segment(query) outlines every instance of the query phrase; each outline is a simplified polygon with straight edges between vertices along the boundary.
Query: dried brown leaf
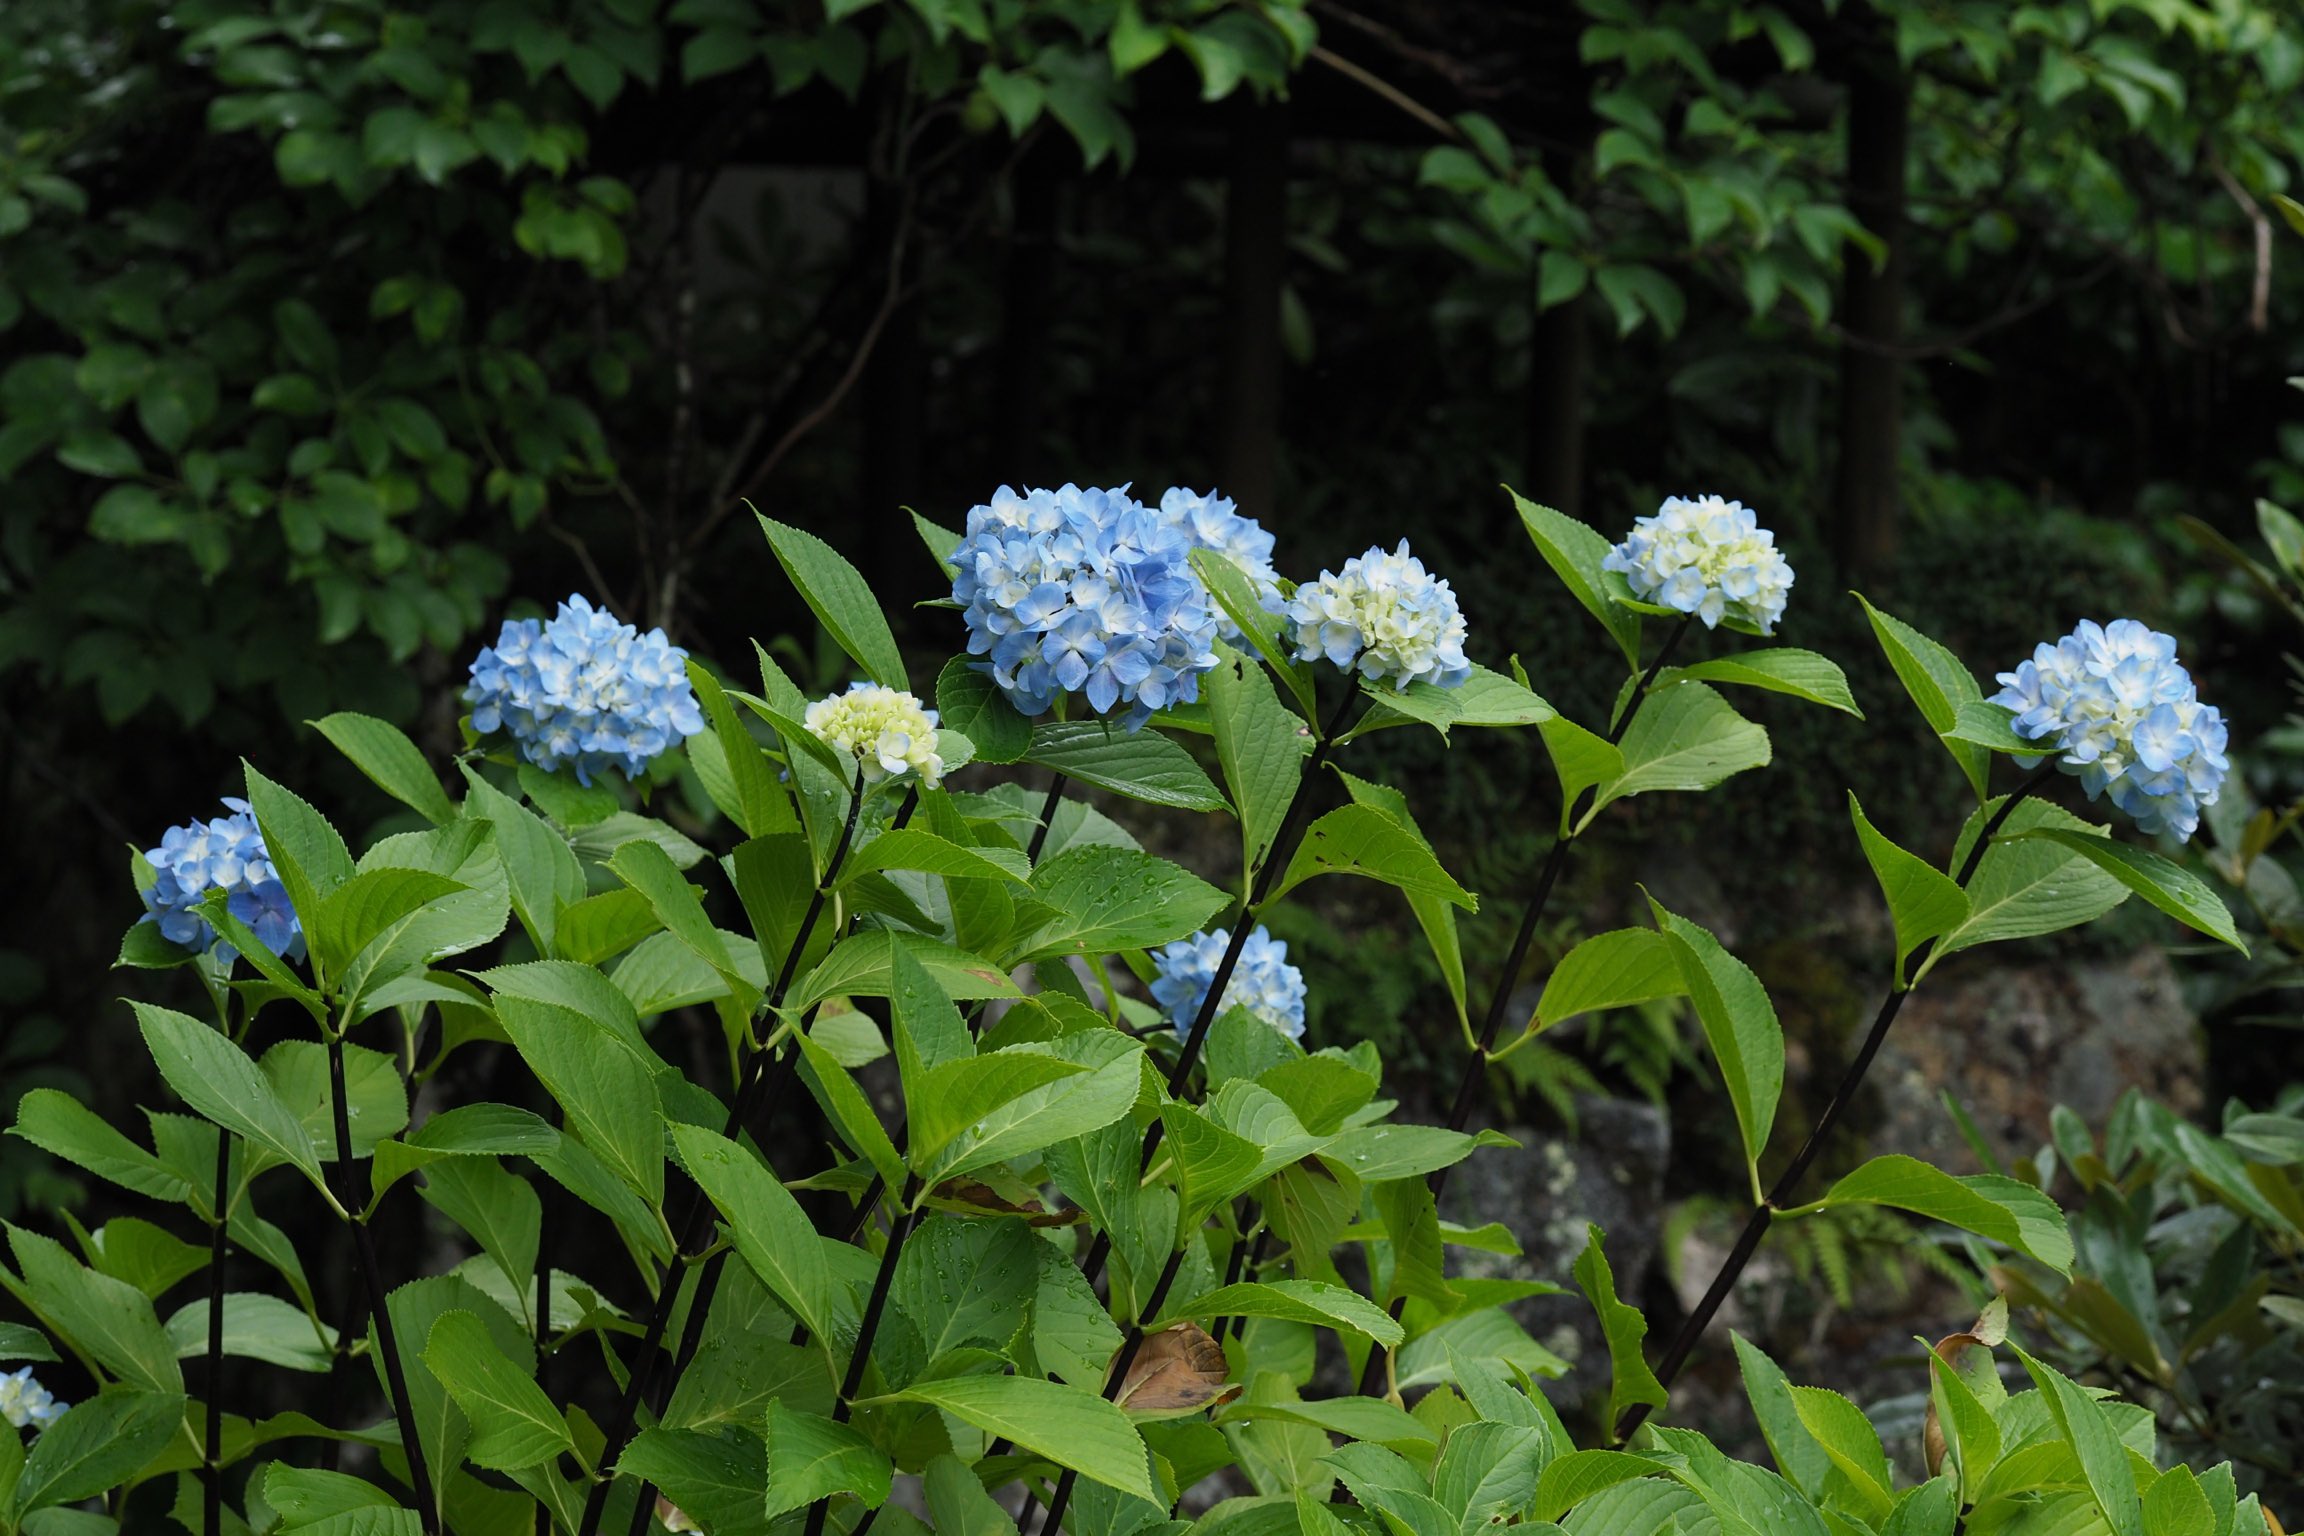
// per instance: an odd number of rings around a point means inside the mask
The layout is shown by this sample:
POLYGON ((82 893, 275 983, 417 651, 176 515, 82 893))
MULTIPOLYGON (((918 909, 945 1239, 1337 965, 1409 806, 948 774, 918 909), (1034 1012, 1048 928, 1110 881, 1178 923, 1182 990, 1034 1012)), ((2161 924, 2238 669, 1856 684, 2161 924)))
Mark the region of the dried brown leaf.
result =
POLYGON ((1146 1337, 1124 1376, 1116 1400, 1127 1411, 1139 1417, 1169 1418, 1193 1414, 1227 1402, 1242 1390, 1238 1385, 1225 1382, 1230 1367, 1221 1346, 1199 1325, 1185 1320, 1146 1337))

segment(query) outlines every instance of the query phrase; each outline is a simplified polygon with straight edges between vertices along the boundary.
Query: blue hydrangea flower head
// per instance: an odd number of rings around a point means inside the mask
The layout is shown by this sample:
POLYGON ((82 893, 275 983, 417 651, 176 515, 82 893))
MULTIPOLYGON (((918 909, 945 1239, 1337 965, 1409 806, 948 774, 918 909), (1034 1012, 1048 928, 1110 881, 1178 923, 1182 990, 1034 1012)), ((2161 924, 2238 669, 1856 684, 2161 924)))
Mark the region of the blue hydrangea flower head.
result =
POLYGON ((2228 768, 2226 727, 2218 709, 2200 702, 2192 678, 2175 657, 2175 639, 2130 619, 2103 625, 2083 620, 2071 634, 2038 649, 2013 671, 1997 674, 2003 689, 1990 700, 2013 711, 2015 733, 2052 749, 2062 770, 2078 778, 2091 801, 2106 795, 2146 833, 2187 840, 2196 829, 2201 809, 2215 804, 2228 768))
POLYGON ((271 862, 260 830, 246 800, 227 798, 223 802, 231 815, 169 828, 158 847, 146 850, 143 856, 155 873, 154 883, 141 893, 148 915, 168 941, 197 955, 212 950, 227 964, 238 952, 222 941, 199 908, 210 891, 226 891, 228 910, 276 954, 301 959, 306 948, 299 920, 271 862))
POLYGON ((1714 495, 1692 498, 1668 497, 1655 515, 1637 519, 1632 532, 1603 559, 1603 569, 1622 573, 1635 598, 1700 617, 1708 629, 1730 618, 1767 634, 1782 617, 1794 576, 1769 530, 1759 527, 1753 510, 1714 495))
POLYGON ((813 702, 807 707, 803 723, 813 735, 854 755, 867 784, 912 772, 925 787, 937 788, 946 767, 938 752, 938 712, 924 708, 914 694, 859 680, 844 693, 813 702))
POLYGON ((0 1372, 0 1418, 17 1429, 28 1428, 45 1429, 65 1413, 69 1405, 56 1401, 50 1392, 33 1378, 31 1368, 27 1366, 12 1372, 0 1372))
POLYGON ((506 621, 495 644, 474 658, 464 698, 470 704, 473 729, 483 735, 505 730, 527 761, 550 773, 572 768, 581 784, 612 770, 636 780, 652 759, 703 729, 702 713, 685 673, 686 651, 671 645, 661 628, 644 635, 580 596, 570 596, 551 621, 506 621))
POLYGON ((1393 553, 1375 547, 1346 561, 1340 574, 1323 570, 1318 580, 1300 585, 1284 611, 1297 627, 1298 660, 1325 659, 1376 682, 1390 681, 1398 691, 1418 681, 1449 689, 1461 685, 1470 674, 1463 647, 1467 629, 1448 581, 1430 575, 1404 538, 1393 553))
MULTIPOLYGON (((1244 571, 1264 608, 1273 613, 1283 612, 1284 605, 1273 560, 1275 536, 1253 519, 1237 513, 1234 502, 1214 491, 1204 494, 1183 488, 1171 488, 1163 494, 1159 508, 1163 516, 1186 527, 1195 546, 1221 554, 1244 571)), ((1220 636, 1237 645, 1243 636, 1231 618, 1218 609, 1216 615, 1220 636)))
POLYGON ((1215 608, 1188 560, 1194 538, 1183 520, 1144 506, 1125 492, 1066 485, 1056 491, 999 489, 988 503, 970 509, 964 538, 954 552, 954 600, 964 609, 969 651, 1022 714, 1042 715, 1063 695, 1080 694, 1098 715, 1125 704, 1130 730, 1172 703, 1196 701, 1200 677, 1215 665, 1215 608))
MULTIPOLYGON (((1305 984, 1299 968, 1286 962, 1287 943, 1273 940, 1260 924, 1247 939, 1214 1018, 1235 1007, 1243 1008, 1292 1039, 1300 1039, 1305 1029, 1305 984)), ((1201 932, 1167 944, 1154 956, 1157 974, 1150 987, 1154 997, 1179 1035, 1195 1023, 1231 936, 1223 930, 1201 932)))

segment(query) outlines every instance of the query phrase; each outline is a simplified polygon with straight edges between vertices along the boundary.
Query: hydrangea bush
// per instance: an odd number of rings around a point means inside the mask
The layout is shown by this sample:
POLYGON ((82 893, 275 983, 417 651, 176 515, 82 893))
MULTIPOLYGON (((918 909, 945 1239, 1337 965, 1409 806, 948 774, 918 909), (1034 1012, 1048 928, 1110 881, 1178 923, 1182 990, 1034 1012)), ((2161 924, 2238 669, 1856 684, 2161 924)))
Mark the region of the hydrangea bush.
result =
POLYGON ((753 1532, 981 1536, 1461 1536, 1506 1522, 1540 1533, 2261 1536, 2268 1523, 2232 1473, 2156 1462, 2150 1419, 2022 1352, 1995 1310, 1896 1376, 1934 1404, 1929 1465, 1895 1470, 1858 1407, 1735 1345, 1774 1467, 1736 1461, 1669 1419, 1671 1384, 1771 1223, 1861 1205, 1951 1225, 2038 1275, 2072 1268, 2065 1217, 2036 1185, 1883 1156, 1816 1190, 1805 1175, 1912 985, 1966 949, 2082 924, 2132 895, 2235 943, 2224 908, 2160 851, 2054 805, 2052 764, 1994 795, 1993 754, 2122 765, 2137 821, 2180 837, 2163 773, 2211 796, 2209 725, 2155 639, 2139 694, 2118 663, 2101 680, 2119 707, 2071 713, 2098 685, 2058 671, 2056 722, 1991 703, 1957 657, 1888 614, 1867 610, 1897 674, 1976 792, 1942 867, 1850 815, 1894 920, 1896 963, 1855 1068, 1782 1160, 1783 1032, 1756 976, 1704 927, 1652 903, 1649 923, 1583 937, 1547 975, 1533 1017, 1506 1016, 1546 902, 1585 830, 1632 796, 1700 792, 1769 764, 1768 737, 1721 690, 1768 689, 1861 720, 1840 669, 1818 653, 1773 645, 1690 654, 1692 627, 1774 628, 1790 578, 1747 512, 1729 518, 1738 555, 1647 602, 1600 533, 1522 500, 1532 555, 1591 616, 1625 670, 1612 716, 1580 724, 1553 710, 1452 592, 1402 545, 1293 587, 1221 498, 1066 489, 997 493, 957 531, 922 525, 958 615, 928 710, 868 585, 823 542, 763 518, 769 549, 860 682, 812 700, 763 651, 740 682, 575 599, 548 625, 514 624, 473 666, 467 751, 441 765, 384 722, 342 713, 316 723, 399 809, 357 853, 323 810, 249 765, 239 822, 174 832, 133 870, 154 918, 131 927, 121 962, 154 971, 133 1021, 173 1096, 131 1133, 48 1089, 25 1095, 13 1131, 149 1203, 65 1244, 10 1228, 0 1436, 0 1535, 64 1536, 176 1524, 199 1533, 753 1532), (1608 1337, 1609 1386, 1596 1404, 1549 1398, 1560 1364, 1501 1309, 1532 1287, 1461 1274, 1449 1249, 1511 1238, 1442 1224, 1435 1200, 1449 1170, 1497 1138, 1478 1124, 1488 1066, 1569 1017, 1672 999, 1693 1014, 1735 1117, 1754 1202, 1745 1237, 1679 1335, 1653 1354, 1595 1228, 1572 1273, 1608 1337), (1307 884, 1346 877, 1391 889, 1430 944, 1468 1049, 1446 1124, 1407 1123, 1373 1046, 1300 1040, 1309 988, 1263 923, 1307 884), (1475 991, 1459 931, 1484 905, 1440 863, 1402 790, 1350 771, 1362 735, 1404 729, 1508 731, 1558 783, 1555 845, 1529 891, 1491 893, 1517 927, 1507 968, 1475 991), (1239 882, 1227 890, 1147 850, 1071 786, 1237 826, 1239 882), (444 1269, 371 1234, 381 1210, 423 1203, 461 1256, 444 1269), (299 1254, 272 1218, 300 1205, 342 1225, 347 1243, 299 1254), (1186 1517, 1178 1501, 1213 1478, 1222 1501, 1186 1517))

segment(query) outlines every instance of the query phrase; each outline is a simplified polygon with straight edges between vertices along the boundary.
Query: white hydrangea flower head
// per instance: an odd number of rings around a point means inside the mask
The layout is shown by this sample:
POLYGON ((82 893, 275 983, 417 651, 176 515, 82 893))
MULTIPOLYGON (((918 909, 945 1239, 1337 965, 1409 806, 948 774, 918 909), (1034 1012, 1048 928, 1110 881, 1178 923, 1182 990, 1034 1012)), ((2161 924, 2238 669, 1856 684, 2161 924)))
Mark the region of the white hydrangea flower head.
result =
POLYGON ((1404 538, 1391 554, 1376 546, 1346 561, 1340 573, 1322 572, 1317 580, 1299 586, 1285 611, 1296 627, 1299 660, 1322 658, 1377 682, 1390 681, 1398 692, 1418 681, 1453 689, 1468 679, 1470 666, 1463 649, 1467 628, 1449 582, 1430 575, 1404 538))
POLYGON ((28 1365, 13 1372, 0 1372, 0 1418, 17 1429, 28 1428, 45 1429, 65 1413, 68 1405, 59 1402, 34 1378, 28 1365))
POLYGON ((818 738, 852 753, 869 784, 911 773, 926 788, 938 787, 946 767, 938 752, 938 712, 924 708, 915 694, 859 681, 847 691, 809 704, 802 723, 818 738))
POLYGON ((1667 497, 1655 515, 1636 519, 1633 531, 1604 558, 1602 569, 1622 573, 1635 598, 1699 617, 1709 629, 1730 618, 1767 635, 1781 619, 1795 577, 1770 531, 1758 525, 1754 512, 1740 503, 1711 495, 1695 498, 1667 497))
POLYGON ((2054 749, 2061 770, 2078 778, 2091 801, 2106 795, 2146 833, 2186 840, 2195 832, 2201 810, 2216 803, 2228 768, 2226 727, 2217 708, 2201 703, 2189 672, 2175 659, 2176 640, 2132 619, 2102 625, 2087 620, 2058 642, 2038 646, 2032 658, 1996 678, 2004 687, 1990 701, 2013 711, 2015 733, 2054 749))

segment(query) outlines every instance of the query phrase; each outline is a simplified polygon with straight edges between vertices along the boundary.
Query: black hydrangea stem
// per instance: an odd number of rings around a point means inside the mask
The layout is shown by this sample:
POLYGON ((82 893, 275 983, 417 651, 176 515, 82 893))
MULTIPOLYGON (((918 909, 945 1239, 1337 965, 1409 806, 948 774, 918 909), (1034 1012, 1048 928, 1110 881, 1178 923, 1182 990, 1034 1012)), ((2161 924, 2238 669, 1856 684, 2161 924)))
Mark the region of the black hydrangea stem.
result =
POLYGON ((225 1281, 224 1266, 228 1248, 228 1225, 231 1195, 231 1159, 234 1137, 219 1126, 209 1261, 208 1324, 204 1392, 207 1397, 203 1465, 203 1536, 220 1536, 222 1511, 222 1384, 225 1281))
POLYGON ((341 1030, 325 1030, 330 1072, 337 1195, 352 1231, 356 1260, 374 1326, 400 1438, 418 1508, 420 1525, 426 1536, 439 1536, 439 1519, 432 1482, 417 1429, 412 1400, 389 1309, 381 1271, 357 1189, 357 1175, 350 1130, 343 1036, 341 1030))
MULTIPOLYGON (((712 1228, 709 1203, 700 1189, 691 1188, 678 1224, 674 1263, 668 1266, 644 1328, 641 1346, 605 1435, 599 1475, 588 1494, 577 1536, 597 1536, 614 1479, 613 1466, 634 1432, 639 1406, 656 1372, 654 1368, 682 1283, 684 1270, 698 1262, 708 1246, 712 1228)), ((861 770, 851 786, 851 800, 843 828, 763 1006, 764 1013, 772 1020, 787 996, 808 943, 853 842, 865 793, 861 770)), ((766 1048, 748 1048, 741 1070, 738 1090, 721 1135, 731 1137, 752 1120, 772 1081, 789 1075, 796 1046, 779 1058, 766 1048)), ((650 1485, 642 1485, 639 1507, 644 1518, 651 1496, 650 1485)))
MULTIPOLYGON (((1122 1387, 1147 1337, 1145 1321, 1157 1316, 1179 1272, 1185 1249, 1180 1246, 1172 1251, 1141 1313, 1125 1335, 1123 1345, 1114 1357, 1102 1394, 1107 1401, 1117 1401, 1122 1387)), ((1065 1468, 1060 1476, 1049 1501, 1046 1513, 1038 1528, 1039 1536, 1054 1536, 1059 1531, 1078 1478, 1076 1470, 1065 1468)))
POLYGON ((1026 852, 1028 864, 1037 865, 1051 830, 1054 817, 1060 806, 1069 778, 1062 771, 1054 772, 1042 806, 1038 821, 1030 837, 1026 852))
MULTIPOLYGON (((891 1287, 906 1241, 922 1220, 923 1210, 917 1203, 921 1182, 917 1173, 907 1176, 899 1201, 904 1208, 892 1225, 831 1417, 835 1423, 848 1423, 854 1399, 859 1394, 877 1330, 884 1315, 891 1287)), ((812 1502, 805 1521, 805 1536, 823 1536, 831 1499, 829 1494, 812 1502)))
MULTIPOLYGON (((1487 1065, 1509 1008, 1509 1002, 1555 888, 1577 837, 1575 821, 1585 799, 1581 795, 1563 811, 1563 829, 1549 852, 1524 905, 1520 922, 1485 1011, 1476 1051, 1469 1053, 1452 1102, 1447 1126, 1454 1131, 1465 1130, 1485 1079, 1487 1065)), ((1641 675, 1620 716, 1611 724, 1606 739, 1611 746, 1619 745, 1646 696, 1695 622, 1695 615, 1687 615, 1668 634, 1657 655, 1641 675)), ((1375 1395, 1384 1380, 1388 1354, 1381 1344, 1372 1343, 1358 1387, 1361 1395, 1375 1395)), ((1428 1185, 1436 1201, 1444 1190, 1450 1170, 1444 1167, 1428 1176, 1428 1185)), ((1397 1322, 1404 1311, 1406 1296, 1395 1296, 1388 1313, 1397 1322)))
MULTIPOLYGON (((1227 945, 1166 1081, 1168 1097, 1180 1095, 1196 1065, 1208 1032, 1254 928, 1259 911, 1289 861, 1314 797, 1321 770, 1340 736, 1360 713, 1368 697, 1353 677, 1344 696, 1317 737, 1277 833, 1229 935, 1227 945)), ((1101 1274, 1110 1252, 1110 1235, 1099 1231, 1082 1266, 1092 1284, 1101 1274)), ((1149 1168, 1164 1137, 1164 1121, 1155 1117, 1146 1131, 1140 1155, 1140 1172, 1149 1168)))
MULTIPOLYGON (((1182 1094, 1217 1015, 1217 1006, 1232 981, 1259 911, 1293 855, 1329 752, 1370 700, 1355 677, 1349 677, 1342 697, 1315 740, 1278 831, 1233 921, 1233 933, 1209 983, 1168 1076, 1168 1097, 1182 1094)), ((1103 1394, 1110 1400, 1120 1395, 1120 1385, 1145 1343, 1145 1319, 1158 1316, 1184 1260, 1184 1247, 1173 1250, 1115 1357, 1103 1394)), ((1071 1504, 1071 1488, 1082 1476, 1066 1467, 1048 1502, 1048 1514, 1039 1524, 1039 1536, 1053 1536, 1064 1523, 1064 1509, 1071 1504)), ((1113 1254, 1112 1232, 1098 1232, 1080 1264, 1092 1286, 1113 1254)), ((1145 1130, 1145 1142, 1135 1162, 1139 1172, 1151 1167, 1167 1126, 1156 1118, 1145 1130)))
MULTIPOLYGON (((1228 1261, 1224 1284, 1228 1286, 1244 1279, 1253 1282, 1264 1263, 1272 1230, 1258 1217, 1252 1221, 1253 1241, 1245 1233, 1235 1245, 1228 1261)), ((1229 1316, 1219 1316, 1210 1331, 1212 1339, 1221 1346, 1229 1327, 1244 1330, 1246 1320, 1229 1316)))
MULTIPOLYGON (((1315 740, 1278 832, 1255 878, 1166 1084, 1167 1096, 1176 1098, 1187 1083, 1260 910, 1292 856, 1312 802, 1322 768, 1340 738, 1365 706, 1368 696, 1355 677, 1315 740)), ((1146 1321, 1158 1317, 1180 1270, 1185 1247, 1180 1243, 1171 1253, 1114 1360, 1103 1395, 1113 1401, 1144 1342, 1146 1321)), ((1060 1476, 1039 1529, 1040 1536, 1056 1536, 1079 1474, 1068 1468, 1060 1476)), ((1099 1231, 1082 1266, 1091 1283, 1100 1276, 1111 1250, 1110 1234, 1099 1231)), ((1140 1157, 1140 1171, 1149 1168, 1163 1138, 1164 1122, 1156 1117, 1147 1129, 1140 1157)))
MULTIPOLYGON (((534 1273, 534 1308, 533 1331, 537 1357, 537 1383, 550 1395, 546 1380, 550 1345, 550 1282, 553 1227, 547 1191, 539 1189, 539 1224, 534 1273)), ((535 1536, 551 1536, 551 1511, 548 1504, 538 1500, 535 1517, 535 1536)), ((545 1097, 544 1118, 557 1129, 559 1123, 558 1106, 547 1093, 545 1097)))
MULTIPOLYGON (((535 1339, 537 1351, 537 1375, 539 1386, 543 1387, 548 1362, 550 1298, 549 1220, 541 1209, 535 1279, 535 1339)), ((535 1536, 551 1536, 551 1511, 548 1504, 539 1500, 535 1512, 535 1536)))
MULTIPOLYGON (((1758 1247, 1776 1213, 1792 1204, 1803 1179, 1855 1096, 1912 988, 1891 991, 1882 1003, 1861 1046, 1797 1153, 1753 1212, 1697 1307, 1687 1315, 1658 1364, 1657 1377, 1669 1388, 1758 1247)), ((1995 837, 2021 802, 2038 792, 2056 771, 2056 758, 2045 759, 2007 796, 1984 825, 1958 872, 1955 883, 1965 891, 1995 837)), ((1650 1404, 1630 1407, 1615 1425, 1615 1440, 1625 1441, 1649 1416, 1650 1404)), ((1934 950, 1934 939, 1914 947, 1905 964, 1915 972, 1934 950)))
MULTIPOLYGON (((669 1371, 656 1379, 649 1411, 660 1420, 676 1388, 698 1351, 731 1249, 722 1247, 701 1260, 686 1319, 669 1371)), ((797 1046, 769 1065, 766 1088, 762 1091, 759 1114, 763 1123, 774 1124, 784 1095, 796 1075, 797 1046)), ((634 1507, 629 1536, 642 1536, 653 1507, 655 1485, 644 1482, 634 1507)), ((795 1330, 794 1346, 804 1342, 804 1331, 795 1330)), ((806 1029, 815 1016, 812 1008, 800 1027, 806 1029)), ((741 1125, 724 1133, 731 1137, 740 1133, 741 1125)), ((656 1357, 652 1352, 647 1358, 652 1365, 656 1357)))

